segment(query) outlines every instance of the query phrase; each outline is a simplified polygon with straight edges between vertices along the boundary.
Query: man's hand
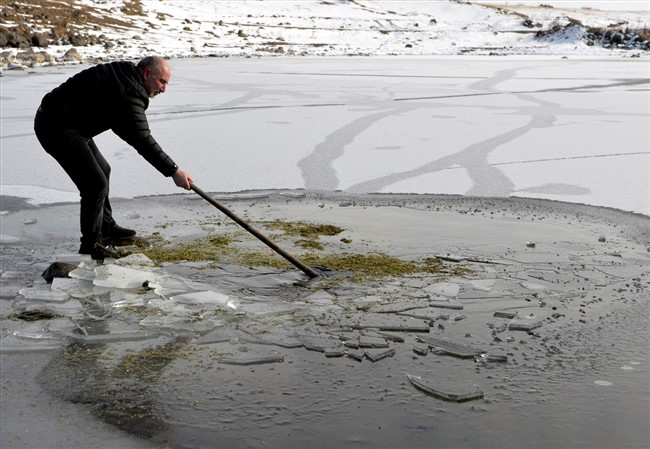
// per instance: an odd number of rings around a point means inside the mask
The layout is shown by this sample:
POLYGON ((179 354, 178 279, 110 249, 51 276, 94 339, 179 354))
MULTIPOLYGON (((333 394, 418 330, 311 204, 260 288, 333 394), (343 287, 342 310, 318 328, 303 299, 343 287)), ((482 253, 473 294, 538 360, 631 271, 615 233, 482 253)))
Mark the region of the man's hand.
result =
POLYGON ((191 190, 190 183, 194 181, 189 174, 183 170, 179 168, 172 176, 172 178, 177 186, 183 188, 187 190, 191 190))

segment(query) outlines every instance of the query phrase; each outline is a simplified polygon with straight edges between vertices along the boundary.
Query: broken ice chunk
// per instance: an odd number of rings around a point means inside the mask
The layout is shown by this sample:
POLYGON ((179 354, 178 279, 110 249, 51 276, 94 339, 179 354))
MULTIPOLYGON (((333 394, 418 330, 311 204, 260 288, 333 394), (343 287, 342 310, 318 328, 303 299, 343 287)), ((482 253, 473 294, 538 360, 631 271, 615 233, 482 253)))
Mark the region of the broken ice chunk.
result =
POLYGON ((463 402, 481 398, 485 395, 478 385, 469 383, 464 385, 453 382, 436 382, 416 376, 407 373, 407 377, 416 388, 440 399, 455 402, 463 402))
POLYGON ((263 364, 274 363, 280 363, 284 361, 284 356, 278 355, 265 356, 247 355, 241 355, 239 356, 227 357, 223 357, 218 359, 219 363, 225 364, 246 366, 263 364))
POLYGON ((53 278, 51 286, 51 290, 54 292, 66 293, 75 298, 88 298, 94 294, 92 282, 71 278, 53 278))
POLYGON ((112 288, 128 289, 141 288, 147 283, 155 278, 154 273, 127 267, 120 266, 112 264, 98 266, 94 269, 96 276, 93 282, 98 286, 112 288))
POLYGON ((434 300, 432 300, 428 302, 428 307, 443 308, 457 310, 461 310, 465 307, 461 303, 454 301, 434 300))
POLYGON ((514 330, 529 331, 537 328, 541 326, 543 322, 541 319, 537 319, 533 316, 534 317, 525 317, 521 319, 512 319, 508 324, 508 330, 514 330))
POLYGON ((486 355, 485 360, 488 362, 507 362, 508 358, 507 354, 494 354, 490 353, 486 355))
POLYGON ((213 328, 224 324, 222 320, 211 319, 197 320, 197 319, 185 316, 173 316, 150 316, 140 321, 140 325, 147 327, 156 328, 163 330, 185 331, 198 332, 206 332, 212 330, 213 328))
POLYGON ((56 338, 55 336, 46 331, 39 332, 35 332, 15 330, 11 334, 12 336, 24 339, 43 340, 52 340, 56 338))
POLYGON ((302 344, 305 349, 320 352, 325 352, 326 349, 335 347, 339 345, 340 341, 337 339, 332 338, 328 338, 310 337, 304 336, 299 338, 302 344))
POLYGON ((148 282, 148 288, 154 289, 154 293, 159 296, 166 299, 170 299, 172 296, 186 293, 190 291, 200 291, 209 290, 210 286, 207 284, 194 281, 180 276, 158 273, 155 279, 148 282))
POLYGON ((460 358, 472 358, 479 355, 483 352, 482 350, 465 344, 453 342, 448 340, 436 338, 424 337, 419 336, 415 338, 419 341, 425 343, 430 347, 441 351, 449 355, 460 358))
POLYGON ((273 345, 285 348, 291 349, 300 347, 304 346, 302 342, 294 338, 288 336, 278 335, 264 335, 259 337, 257 336, 244 336, 240 337, 240 341, 254 344, 273 345))
POLYGON ((424 308, 429 307, 430 301, 426 299, 422 299, 420 300, 415 300, 401 301, 379 304, 371 306, 370 310, 374 313, 398 313, 420 308, 424 308))
POLYGON ((429 352, 429 348, 428 346, 418 345, 413 347, 413 352, 417 354, 422 356, 426 356, 429 352))
POLYGON ((171 299, 181 304, 194 305, 204 305, 209 304, 216 305, 234 310, 238 309, 234 301, 229 299, 229 296, 224 294, 212 291, 199 291, 197 292, 191 292, 172 296, 171 299))
POLYGON ((345 350, 344 353, 349 357, 360 362, 363 361, 365 355, 365 351, 361 350, 345 350))
POLYGON ((18 340, 11 337, 2 340, 0 347, 0 353, 18 353, 56 351, 63 349, 61 345, 52 343, 50 340, 45 340, 49 343, 45 343, 38 341, 34 341, 26 342, 26 340, 18 340))
POLYGON ((385 348, 389 347, 389 346, 385 339, 380 337, 374 337, 363 335, 361 335, 358 342, 358 346, 361 348, 385 348))
POLYGON ((90 281, 94 280, 96 276, 94 269, 97 267, 93 266, 86 266, 82 263, 75 269, 69 272, 68 275, 71 278, 90 281))
POLYGON ((154 266, 153 262, 150 258, 145 255, 141 253, 134 253, 116 260, 115 264, 124 266, 124 265, 147 266, 154 266))
POLYGON ((370 349, 365 351, 366 357, 373 362, 376 362, 388 357, 392 357, 396 353, 395 349, 370 349))
POLYGON ((144 298, 136 296, 133 296, 110 303, 113 308, 118 308, 139 307, 144 306, 146 302, 144 298))
POLYGON ((70 299, 70 294, 67 292, 59 290, 52 290, 48 284, 47 286, 26 287, 18 291, 23 296, 29 301, 35 300, 39 301, 64 302, 70 299))
POLYGON ((137 332, 122 332, 90 335, 78 334, 73 334, 72 339, 78 342, 89 345, 96 344, 104 344, 114 342, 139 341, 158 337, 158 333, 142 332, 135 331, 137 332))
POLYGON ((345 355, 345 351, 340 347, 336 347, 338 348, 329 348, 325 349, 324 354, 326 357, 330 358, 337 357, 341 357, 345 355))

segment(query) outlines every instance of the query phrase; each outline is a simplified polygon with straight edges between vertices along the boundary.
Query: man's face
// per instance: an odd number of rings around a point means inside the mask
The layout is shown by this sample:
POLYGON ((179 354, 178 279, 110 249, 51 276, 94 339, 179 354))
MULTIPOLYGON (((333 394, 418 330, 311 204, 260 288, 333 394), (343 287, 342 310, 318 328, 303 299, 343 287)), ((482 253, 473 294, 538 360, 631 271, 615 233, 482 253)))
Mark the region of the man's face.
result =
POLYGON ((158 94, 165 92, 167 84, 169 83, 170 77, 170 69, 167 63, 163 63, 157 72, 153 71, 149 68, 144 70, 143 75, 144 84, 146 91, 150 98, 154 98, 158 94))

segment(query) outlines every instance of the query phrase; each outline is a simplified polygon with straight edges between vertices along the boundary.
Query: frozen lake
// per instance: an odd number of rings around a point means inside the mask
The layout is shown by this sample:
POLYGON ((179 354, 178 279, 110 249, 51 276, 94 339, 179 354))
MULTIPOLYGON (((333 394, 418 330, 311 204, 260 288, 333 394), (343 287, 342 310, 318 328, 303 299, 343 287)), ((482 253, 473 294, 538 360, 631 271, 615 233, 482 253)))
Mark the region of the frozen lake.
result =
MULTIPOLYGON (((211 192, 231 192, 255 189, 295 188, 356 193, 430 193, 496 197, 530 197, 603 206, 650 215, 650 177, 648 64, 646 59, 591 59, 548 57, 432 57, 356 58, 181 59, 171 61, 172 79, 167 93, 152 101, 148 112, 153 135, 178 164, 192 174, 197 185, 211 192)), ((42 150, 33 133, 33 116, 43 95, 83 67, 44 67, 29 72, 5 71, 2 78, 1 155, 2 194, 30 198, 35 204, 78 200, 77 191, 54 160, 42 150)), ((178 193, 177 188, 146 163, 132 148, 108 131, 95 140, 112 166, 112 196, 126 198, 144 195, 178 193)))
MULTIPOLYGON (((358 247, 358 252, 391 251, 403 258, 453 253, 474 257, 474 276, 414 276, 358 284, 295 286, 299 273, 179 262, 153 270, 188 287, 210 289, 218 299, 226 295, 242 303, 238 314, 214 311, 204 304, 160 302, 155 293, 113 286, 108 298, 94 294, 110 287, 82 278, 67 280, 77 296, 91 300, 42 301, 53 293, 40 275, 53 259, 77 248, 77 204, 14 211, 2 216, 3 233, 22 239, 3 247, 2 330, 3 447, 46 447, 211 448, 217 442, 230 447, 350 447, 490 447, 635 448, 647 446, 648 396, 648 253, 644 217, 585 207, 529 201, 410 197, 394 208, 395 199, 354 193, 433 193, 488 197, 529 197, 602 206, 649 215, 648 62, 641 59, 407 57, 373 58, 175 59, 169 92, 151 102, 149 113, 152 131, 165 150, 208 192, 290 188, 330 192, 318 198, 293 196, 230 202, 253 221, 311 220, 342 225, 350 239, 331 238, 333 249, 358 247), (485 392, 485 399, 457 406, 425 395, 410 384, 405 372, 431 380, 478 383, 485 392), (405 301, 422 305, 431 298, 438 308, 445 300, 464 309, 431 309, 397 337, 365 330, 394 306, 388 328, 405 319, 398 311, 405 301), (418 347, 416 336, 427 335, 481 348, 481 356, 464 360, 418 347), (327 357, 324 351, 339 350, 343 339, 375 345, 370 354, 391 351, 385 359, 360 361, 348 356, 327 357), (63 316, 46 323, 7 318, 11 312, 44 304, 63 316), (525 333, 494 312, 513 311, 538 326, 525 333), (483 360, 486 353, 508 357, 508 363, 483 360), (340 207, 335 191, 344 190, 348 206, 340 207)), ((78 66, 4 72, 2 79, 1 194, 20 196, 39 204, 78 200, 76 191, 59 166, 40 147, 32 131, 33 116, 42 95, 82 68, 78 66)), ((174 243, 228 229, 202 201, 190 201, 156 171, 131 148, 108 132, 95 140, 113 167, 112 196, 136 199, 115 202, 122 222, 145 236, 157 234, 174 243)))

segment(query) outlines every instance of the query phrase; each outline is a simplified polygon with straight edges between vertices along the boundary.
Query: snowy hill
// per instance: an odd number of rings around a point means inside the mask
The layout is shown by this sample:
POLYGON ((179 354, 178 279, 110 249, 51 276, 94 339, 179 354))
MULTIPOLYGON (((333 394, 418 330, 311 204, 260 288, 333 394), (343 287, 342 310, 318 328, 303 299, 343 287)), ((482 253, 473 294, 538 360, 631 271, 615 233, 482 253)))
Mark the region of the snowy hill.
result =
POLYGON ((13 2, 3 6, 0 45, 3 49, 0 65, 31 65, 79 60, 96 61, 140 57, 144 54, 158 54, 169 57, 246 56, 294 55, 299 56, 381 55, 451 55, 464 54, 595 55, 640 56, 649 54, 648 29, 650 19, 646 11, 603 11, 589 8, 565 9, 543 5, 535 6, 480 4, 449 0, 445 1, 291 0, 280 1, 262 0, 219 1, 211 0, 178 1, 170 0, 76 0, 65 2, 50 0, 33 0, 25 2, 13 2))

